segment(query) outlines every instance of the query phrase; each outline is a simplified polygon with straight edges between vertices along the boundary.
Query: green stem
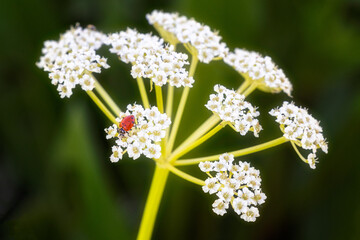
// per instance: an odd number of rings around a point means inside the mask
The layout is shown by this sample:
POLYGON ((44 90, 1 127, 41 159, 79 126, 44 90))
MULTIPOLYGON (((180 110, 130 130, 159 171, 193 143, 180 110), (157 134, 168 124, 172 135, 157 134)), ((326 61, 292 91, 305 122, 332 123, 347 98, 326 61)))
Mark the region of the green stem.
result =
POLYGON ((290 141, 292 146, 293 146, 294 149, 297 154, 300 158, 300 159, 306 163, 308 163, 308 160, 302 156, 302 155, 295 144, 295 143, 292 142, 294 141, 290 141))
POLYGON ((95 83, 95 89, 102 98, 103 98, 106 103, 110 108, 116 116, 119 116, 121 112, 121 110, 113 100, 102 86, 92 74, 90 76, 94 79, 95 83))
POLYGON ((176 114, 175 118, 171 131, 168 143, 167 144, 167 148, 168 154, 171 152, 174 144, 177 133, 181 120, 183 112, 189 92, 190 88, 189 87, 185 87, 182 94, 178 108, 176 114))
MULTIPOLYGON (((246 155, 264 150, 270 148, 277 146, 288 141, 290 141, 284 137, 280 137, 278 138, 265 143, 242 149, 236 151, 228 152, 230 154, 234 155, 234 157, 237 157, 246 155)), ((218 160, 221 154, 216 154, 218 155, 213 155, 205 157, 181 160, 176 161, 173 165, 175 166, 192 165, 197 164, 201 162, 208 161, 213 161, 218 160)))
POLYGON ((112 114, 101 101, 94 93, 93 91, 86 91, 86 92, 93 101, 99 108, 107 117, 110 121, 117 125, 118 124, 115 118, 112 114))
POLYGON ((201 144, 217 133, 219 131, 227 124, 223 122, 219 124, 214 128, 206 134, 188 146, 184 147, 184 149, 179 149, 178 151, 174 151, 173 154, 171 154, 168 161, 171 163, 175 161, 179 158, 187 153, 201 144))
POLYGON ((157 106, 160 112, 163 113, 164 113, 163 103, 162 88, 159 86, 155 85, 155 89, 156 95, 157 106))
POLYGON ((246 88, 250 86, 251 83, 252 82, 246 79, 245 80, 237 90, 236 93, 237 93, 241 94, 246 88))
POLYGON ((220 119, 217 115, 213 115, 209 118, 188 137, 184 142, 180 144, 176 150, 173 152, 177 152, 181 150, 190 144, 195 141, 212 128, 220 121, 220 119))
POLYGON ((150 190, 145 206, 145 208, 141 222, 140 227, 137 238, 139 240, 146 240, 150 239, 153 231, 154 225, 159 207, 168 176, 169 170, 158 165, 156 165, 155 171, 151 185, 150 190))
MULTIPOLYGON (((182 116, 186 103, 190 89, 189 87, 185 87, 182 94, 178 108, 176 114, 173 126, 171 130, 170 137, 167 146, 167 155, 168 153, 169 155, 172 150, 175 140, 180 123, 182 116)), ((196 55, 192 55, 192 60, 189 72, 189 77, 191 77, 194 75, 196 67, 198 62, 198 57, 197 59, 196 55)))
MULTIPOLYGON (((168 88, 168 90, 166 104, 166 113, 171 120, 172 117, 172 109, 173 105, 174 91, 174 86, 171 86, 169 83, 168 88)), ((168 142, 169 135, 170 129, 171 128, 167 128, 166 133, 165 142, 168 142)))
POLYGON ((258 84, 257 83, 253 83, 241 94, 244 95, 246 97, 256 89, 258 84))
POLYGON ((138 77, 137 79, 137 83, 139 88, 140 93, 144 107, 145 108, 150 108, 150 106, 146 90, 144 83, 142 78, 138 77))
POLYGON ((205 182, 186 173, 180 170, 169 164, 168 166, 167 166, 170 171, 176 175, 188 181, 202 186, 205 185, 205 182))

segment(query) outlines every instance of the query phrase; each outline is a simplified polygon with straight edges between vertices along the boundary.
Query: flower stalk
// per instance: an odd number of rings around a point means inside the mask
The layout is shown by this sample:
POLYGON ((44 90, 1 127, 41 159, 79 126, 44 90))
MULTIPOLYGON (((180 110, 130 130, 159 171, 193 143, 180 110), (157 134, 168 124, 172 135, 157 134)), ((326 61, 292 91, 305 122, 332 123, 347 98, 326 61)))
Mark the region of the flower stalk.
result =
MULTIPOLYGON (((189 87, 185 87, 182 94, 175 118, 173 126, 171 130, 170 137, 167 146, 167 155, 169 155, 172 150, 180 123, 182 116, 186 103, 189 93, 190 89, 189 87)), ((198 61, 198 59, 196 55, 192 55, 192 61, 190 67, 189 73, 189 77, 195 76, 194 75, 195 71, 198 61)))
POLYGON ((146 90, 143 80, 141 77, 137 77, 137 82, 139 89, 142 101, 145 108, 150 108, 150 106, 146 90))
POLYGON ((105 115, 112 123, 117 124, 117 122, 115 118, 112 114, 107 108, 101 101, 94 93, 93 91, 86 91, 86 92, 93 101, 105 115))
POLYGON ((155 170, 150 189, 146 203, 138 234, 137 239, 140 240, 150 239, 153 231, 154 225, 161 200, 165 187, 168 176, 169 170, 157 164, 155 170))
MULTIPOLYGON (((288 141, 290 141, 284 137, 280 137, 278 138, 265 143, 250 147, 230 152, 228 153, 234 155, 234 157, 238 157, 265 150, 279 145, 288 141)), ((190 159, 178 160, 174 162, 174 166, 181 166, 199 164, 200 162, 209 161, 213 161, 218 160, 221 154, 216 154, 218 155, 213 155, 205 157, 195 158, 190 159)))
POLYGON ((119 115, 121 112, 121 110, 117 105, 106 91, 94 76, 91 73, 91 77, 94 79, 95 83, 95 89, 99 95, 100 95, 107 105, 108 105, 115 115, 119 115))

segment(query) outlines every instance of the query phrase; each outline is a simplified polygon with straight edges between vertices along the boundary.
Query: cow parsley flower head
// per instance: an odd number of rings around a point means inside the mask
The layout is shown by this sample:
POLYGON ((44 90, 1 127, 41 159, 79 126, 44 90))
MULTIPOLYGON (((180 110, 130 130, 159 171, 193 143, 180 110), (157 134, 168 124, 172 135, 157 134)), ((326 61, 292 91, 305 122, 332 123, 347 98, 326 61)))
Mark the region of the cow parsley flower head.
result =
POLYGON ((114 138, 116 139, 116 145, 111 148, 113 153, 110 158, 111 162, 116 162, 123 157, 123 155, 127 152, 129 157, 135 159, 139 158, 143 153, 147 158, 156 159, 160 158, 161 154, 161 147, 159 142, 165 137, 166 131, 172 121, 168 118, 166 114, 161 114, 157 108, 158 107, 152 107, 148 109, 144 109, 141 105, 133 104, 135 105, 128 105, 126 112, 120 114, 116 120, 119 124, 124 117, 131 115, 135 116, 135 125, 128 131, 123 134, 119 134, 118 124, 115 124, 105 129, 107 139, 114 138))
POLYGON ((297 107, 294 103, 290 103, 285 101, 282 106, 271 110, 269 114, 276 117, 276 122, 280 123, 280 128, 284 134, 284 137, 288 139, 297 145, 307 150, 312 150, 312 153, 309 154, 306 162, 309 163, 310 167, 314 169, 315 165, 317 159, 315 154, 318 148, 321 148, 323 152, 328 153, 328 145, 322 133, 322 129, 319 123, 319 121, 314 118, 308 113, 307 109, 301 107, 297 107))
POLYGON ((246 101, 244 96, 235 92, 234 90, 230 90, 220 85, 215 85, 214 88, 216 94, 211 94, 210 99, 205 106, 215 114, 219 116, 221 120, 231 123, 234 127, 236 131, 240 133, 241 135, 245 135, 249 131, 253 131, 255 136, 257 137, 262 128, 257 118, 260 114, 255 106, 254 108, 250 103, 246 101))
POLYGON ((91 75, 93 72, 100 73, 102 68, 108 68, 107 59, 96 54, 96 50, 100 48, 105 41, 107 36, 95 30, 93 26, 88 26, 87 28, 83 28, 77 26, 72 28, 61 35, 59 41, 45 41, 42 51, 43 55, 41 57, 39 62, 37 62, 37 66, 45 71, 49 72, 49 76, 52 84, 57 86, 61 98, 72 96, 72 91, 75 86, 79 84, 83 90, 88 91, 93 90, 95 82, 91 75))
POLYGON ((230 53, 224 58, 224 62, 231 66, 243 76, 246 80, 250 80, 256 82, 259 89, 267 92, 278 93, 282 91, 286 93, 289 96, 291 96, 292 86, 291 82, 289 80, 285 75, 282 69, 278 68, 269 56, 263 56, 256 52, 249 51, 242 49, 235 49, 235 53, 230 53))
POLYGON ((184 44, 189 49, 192 54, 196 55, 201 62, 208 63, 216 58, 224 58, 228 51, 226 44, 221 42, 221 38, 217 32, 213 32, 208 26, 198 23, 193 19, 189 19, 184 16, 181 16, 177 13, 167 13, 155 10, 151 13, 146 15, 148 22, 154 26, 165 40, 173 44, 180 42, 184 44))
POLYGON ((211 194, 215 194, 218 198, 212 205, 214 212, 219 215, 224 215, 230 204, 235 212, 244 220, 250 222, 254 222, 259 215, 257 207, 265 202, 266 196, 261 190, 261 180, 259 171, 250 166, 250 164, 246 162, 239 162, 239 164, 234 164, 234 155, 225 153, 219 157, 219 161, 211 162, 201 162, 199 165, 201 171, 206 172, 210 177, 205 180, 205 186, 202 187, 204 192, 211 194), (210 172, 215 172, 215 176, 212 176, 210 172))
POLYGON ((183 67, 189 64, 187 55, 182 53, 175 52, 173 46, 164 45, 163 40, 156 36, 152 36, 151 34, 143 34, 131 29, 117 33, 114 33, 109 36, 107 43, 111 45, 110 52, 116 53, 121 61, 132 64, 131 74, 134 79, 139 77, 151 79, 156 85, 161 86, 165 85, 168 81, 171 86, 182 87, 191 87, 194 82, 193 78, 188 76, 188 71, 183 67))

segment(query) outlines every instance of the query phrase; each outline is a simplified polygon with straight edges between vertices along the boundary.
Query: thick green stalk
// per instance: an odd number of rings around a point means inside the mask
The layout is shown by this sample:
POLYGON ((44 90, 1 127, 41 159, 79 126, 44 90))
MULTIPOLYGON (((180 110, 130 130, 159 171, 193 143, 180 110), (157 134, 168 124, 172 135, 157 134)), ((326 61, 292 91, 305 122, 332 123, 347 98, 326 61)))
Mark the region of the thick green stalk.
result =
POLYGON ((155 171, 151 185, 149 194, 146 203, 145 208, 140 226, 139 232, 138 233, 137 240, 146 240, 151 239, 151 237, 153 230, 157 214, 161 200, 168 176, 169 170, 158 165, 156 165, 155 171))

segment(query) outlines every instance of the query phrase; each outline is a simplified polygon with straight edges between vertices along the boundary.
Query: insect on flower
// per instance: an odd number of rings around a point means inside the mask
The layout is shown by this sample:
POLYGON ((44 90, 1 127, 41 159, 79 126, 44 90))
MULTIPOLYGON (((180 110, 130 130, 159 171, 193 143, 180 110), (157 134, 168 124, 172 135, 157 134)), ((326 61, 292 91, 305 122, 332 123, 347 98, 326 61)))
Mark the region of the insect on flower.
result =
POLYGON ((131 130, 135 123, 135 119, 134 115, 131 115, 124 117, 120 123, 119 122, 119 127, 118 132, 120 136, 123 136, 131 130))

